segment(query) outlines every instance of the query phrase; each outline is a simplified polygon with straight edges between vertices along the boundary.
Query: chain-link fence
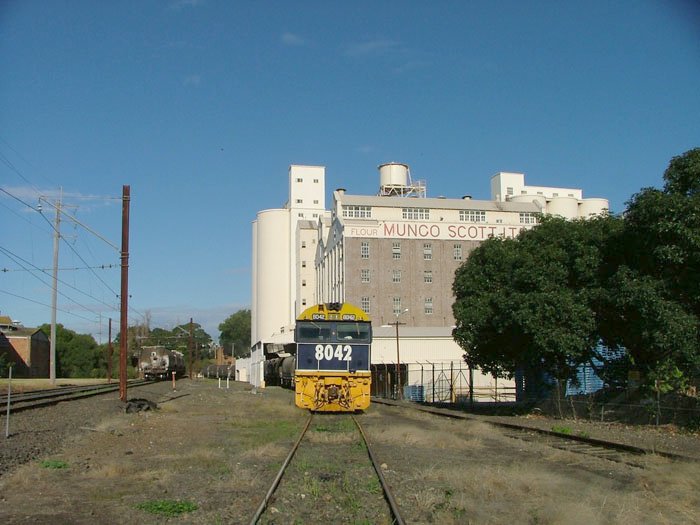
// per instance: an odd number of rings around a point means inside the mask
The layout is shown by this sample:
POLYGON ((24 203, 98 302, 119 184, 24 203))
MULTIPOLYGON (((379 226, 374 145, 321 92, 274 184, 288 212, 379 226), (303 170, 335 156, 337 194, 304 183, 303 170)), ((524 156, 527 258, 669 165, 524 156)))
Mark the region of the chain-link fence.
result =
POLYGON ((697 397, 672 394, 644 395, 637 387, 610 392, 601 391, 587 394, 570 395, 560 398, 554 393, 551 398, 537 403, 537 407, 545 413, 558 417, 611 423, 648 424, 658 425, 673 424, 693 429, 700 429, 700 401, 697 397))

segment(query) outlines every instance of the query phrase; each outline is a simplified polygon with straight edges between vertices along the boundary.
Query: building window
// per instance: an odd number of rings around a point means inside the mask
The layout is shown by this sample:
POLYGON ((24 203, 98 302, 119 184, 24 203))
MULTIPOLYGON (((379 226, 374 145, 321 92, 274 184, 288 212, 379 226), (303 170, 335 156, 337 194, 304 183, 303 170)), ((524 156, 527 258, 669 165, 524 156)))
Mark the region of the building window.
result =
POLYGON ((306 280, 302 280, 302 287, 305 287, 306 285, 306 280))
POLYGON ((556 192, 554 192, 552 196, 554 197, 558 197, 560 195, 556 192))
POLYGON ((296 182, 300 183, 304 181, 303 180, 302 178, 296 178, 296 182))
POLYGON ((364 283, 370 283, 370 270, 368 269, 361 269, 361 282, 364 283))
POLYGON ((392 282, 395 283, 400 283, 401 281, 401 270, 393 270, 392 273, 392 282))
POLYGON ((301 248, 306 248, 306 241, 301 241, 301 248))
POLYGON ((368 297, 361 297, 361 301, 360 303, 361 309, 367 313, 370 313, 370 298, 368 297))
POLYGON ((479 210, 460 210, 459 215, 460 221, 467 222, 482 223, 486 223, 486 212, 479 210))
POLYGON ((313 202, 314 204, 318 204, 319 203, 318 199, 314 199, 313 202))
POLYGON ((301 264, 302 268, 305 268, 306 266, 306 261, 302 261, 301 264))
POLYGON ((401 306, 401 298, 399 297, 393 297, 393 314, 396 315, 400 315, 402 311, 401 306))
POLYGON ((513 187, 507 187, 506 189, 506 193, 508 196, 512 196, 514 194, 514 190, 513 187))
POLYGON ((303 199, 296 199, 296 203, 299 204, 303 203, 303 199))
POLYGON ((458 261, 462 260, 463 255, 462 252, 462 245, 460 244, 454 244, 453 247, 453 258, 458 261))
POLYGON ((303 218, 304 216, 304 214, 302 213, 298 213, 298 217, 303 218))
POLYGON ((402 219, 423 220, 428 220, 430 217, 430 210, 427 208, 402 208, 402 219))
POLYGON ((537 223, 537 216, 538 214, 531 212, 520 212, 519 215, 519 219, 521 224, 533 224, 537 223))
POLYGON ((433 313, 433 299, 431 298, 425 298, 424 303, 424 313, 427 315, 432 315, 433 313))
POLYGON ((302 306, 305 306, 307 303, 306 299, 302 299, 302 306))
POLYGON ((313 179, 314 184, 315 183, 318 183, 319 181, 319 179, 313 179))
POLYGON ((368 241, 362 241, 361 244, 361 258, 364 259, 369 259, 370 255, 370 246, 368 241))
POLYGON ((400 259, 401 257, 401 243, 399 242, 393 242, 392 245, 392 258, 395 259, 400 259))
POLYGON ((432 244, 430 243, 424 243, 423 248, 424 261, 425 260, 432 260, 432 244))
POLYGON ((372 209, 370 206, 350 205, 342 205, 342 216, 350 218, 371 218, 371 213, 372 209))
POLYGON ((427 270, 425 271, 424 272, 424 283, 429 284, 430 284, 433 282, 433 278, 432 271, 428 270, 427 270))

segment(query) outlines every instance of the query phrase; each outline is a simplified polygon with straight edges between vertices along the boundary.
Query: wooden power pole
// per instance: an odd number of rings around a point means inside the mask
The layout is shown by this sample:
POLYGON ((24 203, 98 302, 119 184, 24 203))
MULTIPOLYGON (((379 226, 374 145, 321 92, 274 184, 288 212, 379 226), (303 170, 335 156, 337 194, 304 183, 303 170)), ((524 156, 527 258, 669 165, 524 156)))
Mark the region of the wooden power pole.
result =
POLYGON ((121 298, 120 321, 120 364, 119 389, 120 399, 123 403, 127 401, 127 362, 128 340, 128 271, 129 249, 129 220, 130 198, 130 185, 123 185, 122 210, 122 236, 121 259, 121 298))

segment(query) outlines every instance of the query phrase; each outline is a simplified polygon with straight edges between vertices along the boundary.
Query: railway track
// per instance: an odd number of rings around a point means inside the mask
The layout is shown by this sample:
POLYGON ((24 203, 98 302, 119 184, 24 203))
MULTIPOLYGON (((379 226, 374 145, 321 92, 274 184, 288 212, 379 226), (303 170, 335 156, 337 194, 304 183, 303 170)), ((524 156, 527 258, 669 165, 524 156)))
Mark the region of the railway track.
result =
MULTIPOLYGON (((61 402, 74 400, 119 390, 119 382, 107 384, 75 386, 70 386, 19 393, 11 393, 9 409, 13 413, 56 404, 61 402)), ((2 395, 0 398, 0 409, 3 415, 5 414, 8 401, 8 395, 2 395)), ((128 381, 128 387, 142 386, 150 382, 140 379, 136 379, 128 381)))
POLYGON ((428 407, 420 405, 400 403, 390 400, 373 398, 372 403, 380 404, 389 406, 409 408, 448 418, 479 421, 501 428, 505 436, 514 439, 541 443, 551 447, 575 453, 582 454, 619 463, 623 463, 640 469, 645 468, 643 462, 637 461, 641 457, 648 454, 654 454, 674 460, 688 462, 695 462, 694 458, 668 452, 648 449, 642 447, 585 436, 572 434, 511 423, 496 421, 491 421, 475 417, 465 413, 447 409, 428 407))
MULTIPOLYGON (((394 497, 365 433, 356 416, 348 414, 311 414, 308 418, 302 431, 282 465, 251 521, 251 525, 276 522, 274 514, 281 511, 272 504, 279 500, 282 506, 291 499, 289 494, 307 501, 302 511, 312 512, 300 518, 313 521, 327 521, 321 519, 319 505, 326 505, 342 510, 345 516, 352 508, 359 513, 358 518, 367 522, 404 524, 394 497), (327 439, 310 437, 310 434, 325 434, 327 439), (366 491, 366 486, 377 485, 381 489, 366 491), (313 460, 307 462, 301 457, 300 449, 305 457, 313 460), (374 484, 368 478, 374 470, 374 484), (311 492, 308 496, 299 491, 311 492)), ((285 520, 295 517, 285 513, 285 520)))

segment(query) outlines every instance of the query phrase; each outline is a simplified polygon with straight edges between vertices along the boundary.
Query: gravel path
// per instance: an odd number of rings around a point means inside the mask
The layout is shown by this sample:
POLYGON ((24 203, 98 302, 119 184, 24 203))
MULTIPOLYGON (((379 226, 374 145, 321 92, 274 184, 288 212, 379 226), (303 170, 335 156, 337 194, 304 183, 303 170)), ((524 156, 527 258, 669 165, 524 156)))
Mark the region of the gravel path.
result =
MULTIPOLYGON (((0 419, 2 430, 0 450, 0 477, 6 473, 27 462, 43 458, 58 450, 66 440, 77 434, 84 434, 86 429, 93 429, 100 421, 124 412, 124 404, 119 400, 118 391, 88 398, 21 412, 10 415, 9 438, 5 439, 6 415, 4 407, 0 419)), ((160 382, 128 389, 128 399, 144 396, 155 399, 173 390, 169 382, 160 382)))

